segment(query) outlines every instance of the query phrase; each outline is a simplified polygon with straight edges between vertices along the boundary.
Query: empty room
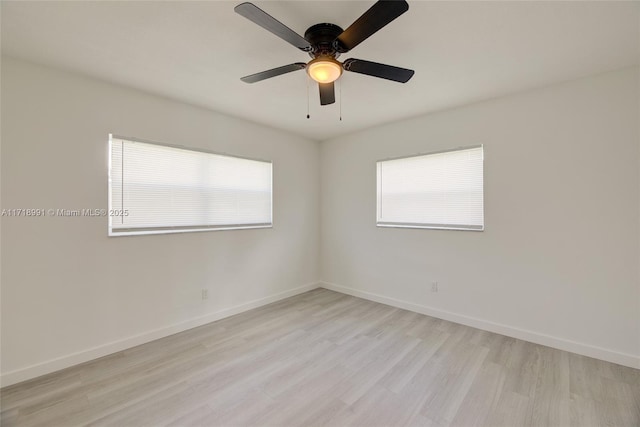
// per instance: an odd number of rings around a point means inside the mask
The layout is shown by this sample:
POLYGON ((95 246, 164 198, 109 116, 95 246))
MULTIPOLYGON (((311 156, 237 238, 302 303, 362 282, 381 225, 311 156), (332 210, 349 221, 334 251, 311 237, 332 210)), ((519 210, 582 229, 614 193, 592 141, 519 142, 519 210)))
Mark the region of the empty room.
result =
POLYGON ((640 427, 640 2, 634 1, 193 1, 4 1, 0 2, 1 27, 0 100, 1 257, 0 262, 0 423, 1 427, 148 426, 201 426, 640 427))

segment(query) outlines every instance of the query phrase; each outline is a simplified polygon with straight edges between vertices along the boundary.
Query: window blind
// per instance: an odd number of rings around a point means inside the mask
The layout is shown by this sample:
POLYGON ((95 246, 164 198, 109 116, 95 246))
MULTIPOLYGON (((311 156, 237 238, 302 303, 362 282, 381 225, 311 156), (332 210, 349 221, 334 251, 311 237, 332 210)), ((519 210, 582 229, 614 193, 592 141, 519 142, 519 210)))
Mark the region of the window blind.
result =
POLYGON ((377 162, 377 225, 382 226, 484 230, 483 183, 483 146, 469 148, 377 162))
POLYGON ((238 228, 266 227, 272 225, 272 162, 252 160, 112 137, 110 141, 110 169, 109 173, 110 195, 110 235, 135 234, 238 228))

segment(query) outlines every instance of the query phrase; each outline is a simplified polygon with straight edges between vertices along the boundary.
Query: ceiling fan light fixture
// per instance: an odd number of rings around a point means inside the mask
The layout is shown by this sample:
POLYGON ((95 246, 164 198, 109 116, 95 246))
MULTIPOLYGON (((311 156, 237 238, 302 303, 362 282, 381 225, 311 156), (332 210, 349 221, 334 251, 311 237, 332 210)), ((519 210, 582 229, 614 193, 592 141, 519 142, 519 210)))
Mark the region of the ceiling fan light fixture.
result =
POLYGON ((327 57, 318 57, 309 62, 306 67, 308 75, 314 80, 319 83, 331 83, 338 79, 341 75, 343 70, 342 64, 333 58, 327 57))

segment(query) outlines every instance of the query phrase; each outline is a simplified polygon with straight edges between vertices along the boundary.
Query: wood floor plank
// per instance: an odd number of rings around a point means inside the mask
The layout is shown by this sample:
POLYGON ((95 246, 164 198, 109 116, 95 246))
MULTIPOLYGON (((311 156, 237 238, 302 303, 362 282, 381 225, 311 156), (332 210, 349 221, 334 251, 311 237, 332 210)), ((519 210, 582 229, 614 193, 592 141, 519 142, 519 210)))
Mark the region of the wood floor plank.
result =
POLYGON ((386 374, 380 381, 381 385, 396 393, 400 393, 416 374, 420 370, 424 367, 438 350, 450 336, 449 334, 442 332, 435 331, 432 339, 428 340, 420 340, 417 345, 386 374))
POLYGON ((457 426, 480 427, 486 425, 486 420, 491 412, 495 411, 502 394, 505 376, 505 371, 504 367, 494 363, 489 362, 482 365, 482 366, 460 406, 453 419, 451 424, 457 426))
POLYGON ((0 390, 0 421, 3 427, 144 426, 359 426, 484 426, 488 427, 555 426, 597 427, 602 426, 640 427, 640 371, 518 340, 323 289, 318 289, 275 303, 0 390))
POLYGON ((530 425, 556 425, 561 426, 570 424, 570 385, 569 374, 568 353, 546 347, 540 346, 541 358, 541 363, 534 392, 528 414, 530 425))
POLYGON ((529 398, 515 392, 503 390, 495 407, 487 416, 484 426, 501 427, 511 427, 528 426, 527 421, 527 409, 529 406, 529 398))
POLYGON ((441 422, 449 425, 458 412, 488 353, 488 348, 472 346, 468 350, 461 347, 461 351, 455 355, 459 360, 442 370, 436 381, 437 387, 432 390, 431 398, 427 400, 422 409, 422 414, 430 419, 441 422))

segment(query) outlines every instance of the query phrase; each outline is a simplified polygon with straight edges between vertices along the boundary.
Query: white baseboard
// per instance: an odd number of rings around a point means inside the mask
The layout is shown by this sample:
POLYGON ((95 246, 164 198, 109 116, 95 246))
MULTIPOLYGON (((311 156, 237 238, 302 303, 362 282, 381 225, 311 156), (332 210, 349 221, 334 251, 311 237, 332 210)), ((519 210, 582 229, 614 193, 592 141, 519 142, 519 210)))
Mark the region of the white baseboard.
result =
POLYGON ((409 302, 344 286, 325 282, 321 282, 320 287, 376 302, 438 318, 449 321, 519 339, 538 344, 586 356, 626 366, 640 369, 640 356, 618 352, 612 350, 531 331, 472 317, 409 302))
POLYGON ((321 287, 338 292, 423 314, 488 331, 559 349, 630 367, 640 369, 640 357, 586 344, 547 335, 438 309, 327 282, 319 282, 305 285, 263 298, 258 299, 169 326, 161 328, 95 347, 16 370, 4 373, 0 377, 0 385, 4 387, 24 381, 82 363, 177 333, 253 309, 321 287))
POLYGON ((0 377, 0 385, 4 387, 34 378, 120 351, 177 333, 253 309, 318 288, 320 283, 312 283, 266 297, 250 301, 239 305, 213 312, 203 316, 187 320, 180 323, 157 329, 71 354, 16 370, 4 373, 0 377))

